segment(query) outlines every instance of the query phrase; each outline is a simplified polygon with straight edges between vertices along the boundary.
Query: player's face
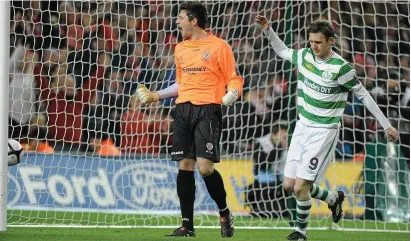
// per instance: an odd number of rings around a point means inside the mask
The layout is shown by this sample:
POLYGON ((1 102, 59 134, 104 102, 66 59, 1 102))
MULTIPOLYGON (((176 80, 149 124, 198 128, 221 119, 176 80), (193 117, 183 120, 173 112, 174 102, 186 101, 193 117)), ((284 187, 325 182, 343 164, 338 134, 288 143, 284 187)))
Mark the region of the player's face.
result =
POLYGON ((330 38, 327 40, 323 33, 310 33, 309 36, 310 46, 316 56, 323 59, 328 57, 330 53, 332 45, 334 42, 334 38, 330 38))
POLYGON ((189 38, 192 34, 193 25, 192 21, 190 21, 186 11, 184 10, 182 10, 179 14, 177 18, 176 22, 180 31, 182 35, 183 39, 189 38))

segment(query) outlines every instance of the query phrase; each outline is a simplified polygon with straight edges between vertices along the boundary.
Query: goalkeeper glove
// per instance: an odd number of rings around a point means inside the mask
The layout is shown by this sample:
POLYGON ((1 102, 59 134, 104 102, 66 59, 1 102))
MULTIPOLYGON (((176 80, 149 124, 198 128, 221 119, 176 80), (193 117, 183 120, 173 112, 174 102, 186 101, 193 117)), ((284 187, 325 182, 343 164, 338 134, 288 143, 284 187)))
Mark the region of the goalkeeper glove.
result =
POLYGON ((222 103, 227 106, 231 106, 237 99, 239 94, 237 89, 232 89, 228 91, 226 95, 222 98, 222 103))
POLYGON ((160 97, 158 93, 159 92, 151 92, 151 91, 147 89, 147 87, 141 84, 141 86, 140 84, 137 91, 137 95, 138 97, 141 101, 142 102, 146 104, 159 101, 160 97))

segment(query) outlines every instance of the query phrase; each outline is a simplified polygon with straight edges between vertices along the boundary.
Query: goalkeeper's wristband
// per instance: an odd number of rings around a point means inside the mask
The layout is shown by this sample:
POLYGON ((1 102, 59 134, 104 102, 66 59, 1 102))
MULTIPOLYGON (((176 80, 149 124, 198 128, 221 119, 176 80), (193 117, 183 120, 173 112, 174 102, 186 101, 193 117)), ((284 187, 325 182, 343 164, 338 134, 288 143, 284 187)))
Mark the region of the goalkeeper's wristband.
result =
POLYGON ((237 99, 239 95, 239 91, 236 89, 230 89, 232 90, 228 90, 234 93, 237 97, 237 99))
POLYGON ((160 95, 158 92, 159 91, 154 91, 156 92, 152 92, 152 94, 153 102, 157 102, 157 101, 161 100, 160 95))

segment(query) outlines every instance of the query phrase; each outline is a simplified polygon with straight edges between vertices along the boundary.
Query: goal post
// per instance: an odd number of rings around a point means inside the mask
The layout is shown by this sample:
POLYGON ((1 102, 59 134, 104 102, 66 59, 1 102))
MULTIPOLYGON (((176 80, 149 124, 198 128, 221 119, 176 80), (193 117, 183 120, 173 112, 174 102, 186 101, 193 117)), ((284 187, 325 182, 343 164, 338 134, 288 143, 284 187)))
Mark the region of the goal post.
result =
MULTIPOLYGON (((0 142, 4 144, 0 146, 1 163, 0 161, 0 231, 6 231, 7 217, 7 193, 8 175, 7 148, 7 138, 8 128, 7 130, 8 122, 8 118, 6 114, 0 118, 0 123, 1 129, 0 133, 4 133, 0 137, 0 142)), ((4 110, 4 114, 8 109, 8 98, 7 100, 9 86, 8 82, 9 76, 9 71, 7 65, 9 58, 9 49, 10 43, 9 38, 5 37, 0 40, 0 45, 2 50, 0 53, 0 71, 1 79, 3 80, 2 85, 0 88, 0 96, 4 97, 1 103, 0 109, 4 110)), ((0 24, 0 32, 6 37, 10 31, 9 21, 10 17, 10 3, 7 1, 0 3, 2 20, 0 24)))
MULTIPOLYGON (((15 1, 2 3, 11 13, 10 20, 1 25, 5 32, 10 32, 10 43, 2 57, 7 60, 0 73, 11 72, 9 85, 2 92, 12 104, 2 101, 2 106, 8 106, 9 119, 1 119, 14 127, 11 134, 23 144, 27 154, 21 164, 8 168, 3 161, 0 167, 0 208, 0 231, 7 225, 133 227, 175 226, 180 224, 180 210, 176 187, 177 163, 170 161, 170 153, 174 100, 164 100, 157 105, 143 106, 134 95, 138 84, 144 84, 153 91, 172 85, 175 81, 174 54, 175 45, 182 40, 175 22, 180 1, 92 1, 15 1)), ((289 48, 309 47, 307 27, 316 19, 329 19, 336 31, 336 44, 333 49, 354 66, 360 80, 401 135, 402 142, 386 144, 383 131, 376 120, 353 95, 349 95, 335 155, 322 186, 328 189, 341 189, 347 194, 344 209, 346 215, 337 228, 368 230, 409 232, 409 204, 409 147, 410 5, 407 1, 383 2, 320 1, 204 1, 210 13, 210 32, 226 40, 232 47, 238 70, 245 80, 244 95, 230 108, 223 107, 223 131, 221 141, 221 163, 216 165, 224 180, 228 204, 236 217, 236 227, 290 229, 294 209, 292 196, 285 196, 281 188, 282 172, 293 127, 297 120, 298 76, 294 65, 279 59, 253 18, 263 13, 289 48)), ((202 177, 196 172, 195 223, 202 227, 216 227, 217 206, 209 196, 202 177)), ((331 225, 330 212, 324 202, 313 200, 309 229, 327 229, 331 225)))

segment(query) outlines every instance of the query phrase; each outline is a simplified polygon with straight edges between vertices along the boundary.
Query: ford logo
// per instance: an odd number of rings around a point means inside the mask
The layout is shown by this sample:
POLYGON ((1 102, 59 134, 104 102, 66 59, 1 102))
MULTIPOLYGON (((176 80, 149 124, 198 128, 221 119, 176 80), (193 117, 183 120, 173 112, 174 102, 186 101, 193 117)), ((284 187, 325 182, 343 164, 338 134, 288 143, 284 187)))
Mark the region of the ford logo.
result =
MULTIPOLYGON (((180 205, 176 189, 176 176, 178 172, 178 168, 174 166, 155 162, 151 162, 147 163, 138 163, 124 167, 117 171, 113 176, 112 182, 114 194, 118 199, 126 204, 129 208, 160 211, 165 210, 180 210, 180 205)), ((196 195, 195 208, 199 206, 204 200, 206 192, 203 185, 196 185, 196 195)))

